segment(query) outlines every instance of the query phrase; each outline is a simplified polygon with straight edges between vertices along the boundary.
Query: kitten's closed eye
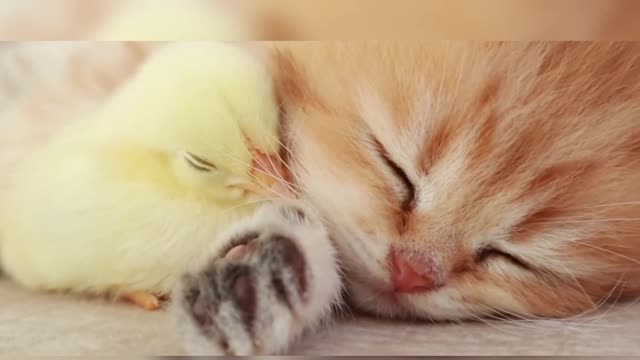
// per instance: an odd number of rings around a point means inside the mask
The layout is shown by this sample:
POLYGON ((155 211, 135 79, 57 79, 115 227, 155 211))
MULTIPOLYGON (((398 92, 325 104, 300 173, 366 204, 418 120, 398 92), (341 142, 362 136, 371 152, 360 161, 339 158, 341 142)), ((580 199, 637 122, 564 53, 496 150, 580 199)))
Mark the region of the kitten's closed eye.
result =
POLYGON ((518 257, 517 256, 492 246, 484 246, 476 253, 474 258, 477 263, 484 263, 494 258, 501 258, 506 260, 517 266, 530 271, 533 269, 533 266, 518 257))
POLYGON ((374 145, 376 151, 396 177, 402 183, 403 187, 404 193, 401 197, 401 206, 404 211, 409 211, 415 206, 416 188, 415 186, 407 174, 398 163, 394 161, 382 143, 374 137, 371 140, 374 145))

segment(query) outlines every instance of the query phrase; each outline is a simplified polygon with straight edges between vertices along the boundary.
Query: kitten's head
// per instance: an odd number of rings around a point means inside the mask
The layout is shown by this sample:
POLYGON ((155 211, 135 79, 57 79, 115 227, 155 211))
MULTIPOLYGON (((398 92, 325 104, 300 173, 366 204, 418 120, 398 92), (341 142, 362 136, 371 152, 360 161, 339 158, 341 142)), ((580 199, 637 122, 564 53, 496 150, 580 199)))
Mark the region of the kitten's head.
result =
POLYGON ((633 283, 640 274, 640 64, 638 44, 538 43, 427 43, 417 44, 359 43, 279 43, 274 54, 285 129, 294 181, 304 197, 324 214, 339 250, 350 292, 356 304, 378 314, 452 319, 496 312, 543 316, 564 316, 583 312, 606 300, 637 294, 639 286, 633 283))

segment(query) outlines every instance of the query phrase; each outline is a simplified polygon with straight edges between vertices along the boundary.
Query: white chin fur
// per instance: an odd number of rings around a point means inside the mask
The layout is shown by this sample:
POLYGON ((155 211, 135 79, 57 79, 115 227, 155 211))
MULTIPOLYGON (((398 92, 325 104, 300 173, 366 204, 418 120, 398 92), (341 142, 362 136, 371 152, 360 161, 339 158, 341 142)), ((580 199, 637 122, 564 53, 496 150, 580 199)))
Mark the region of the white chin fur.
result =
POLYGON ((370 313, 384 317, 395 318, 416 318, 428 320, 457 320, 470 319, 474 317, 474 312, 472 307, 463 303, 457 290, 444 288, 430 293, 418 294, 404 294, 395 296, 390 293, 384 293, 378 292, 360 282, 355 282, 349 281, 346 285, 349 291, 351 299, 356 306, 370 313))

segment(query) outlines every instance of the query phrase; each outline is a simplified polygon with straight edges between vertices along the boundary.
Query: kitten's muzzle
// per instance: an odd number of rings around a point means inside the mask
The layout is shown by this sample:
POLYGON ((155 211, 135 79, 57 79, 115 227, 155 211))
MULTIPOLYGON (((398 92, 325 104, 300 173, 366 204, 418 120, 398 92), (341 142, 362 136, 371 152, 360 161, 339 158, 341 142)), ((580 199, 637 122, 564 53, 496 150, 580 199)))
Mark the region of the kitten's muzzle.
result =
POLYGON ((439 276, 439 272, 434 259, 429 255, 410 249, 399 247, 392 247, 389 256, 389 266, 391 273, 391 279, 394 293, 422 293, 435 290, 442 286, 439 276))

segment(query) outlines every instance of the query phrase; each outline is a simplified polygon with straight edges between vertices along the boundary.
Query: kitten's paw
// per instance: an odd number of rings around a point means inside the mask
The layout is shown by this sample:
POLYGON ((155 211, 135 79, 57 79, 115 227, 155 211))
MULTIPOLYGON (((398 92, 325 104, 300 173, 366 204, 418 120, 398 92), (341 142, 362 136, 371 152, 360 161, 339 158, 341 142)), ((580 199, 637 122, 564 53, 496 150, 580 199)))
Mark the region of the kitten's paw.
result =
POLYGON ((197 270, 183 277, 175 301, 175 308, 188 351, 195 355, 250 355, 283 353, 306 330, 315 326, 331 312, 331 307, 338 302, 341 287, 334 249, 322 224, 313 212, 296 205, 268 205, 256 213, 254 217, 235 226, 219 239, 223 244, 207 262, 197 270))

